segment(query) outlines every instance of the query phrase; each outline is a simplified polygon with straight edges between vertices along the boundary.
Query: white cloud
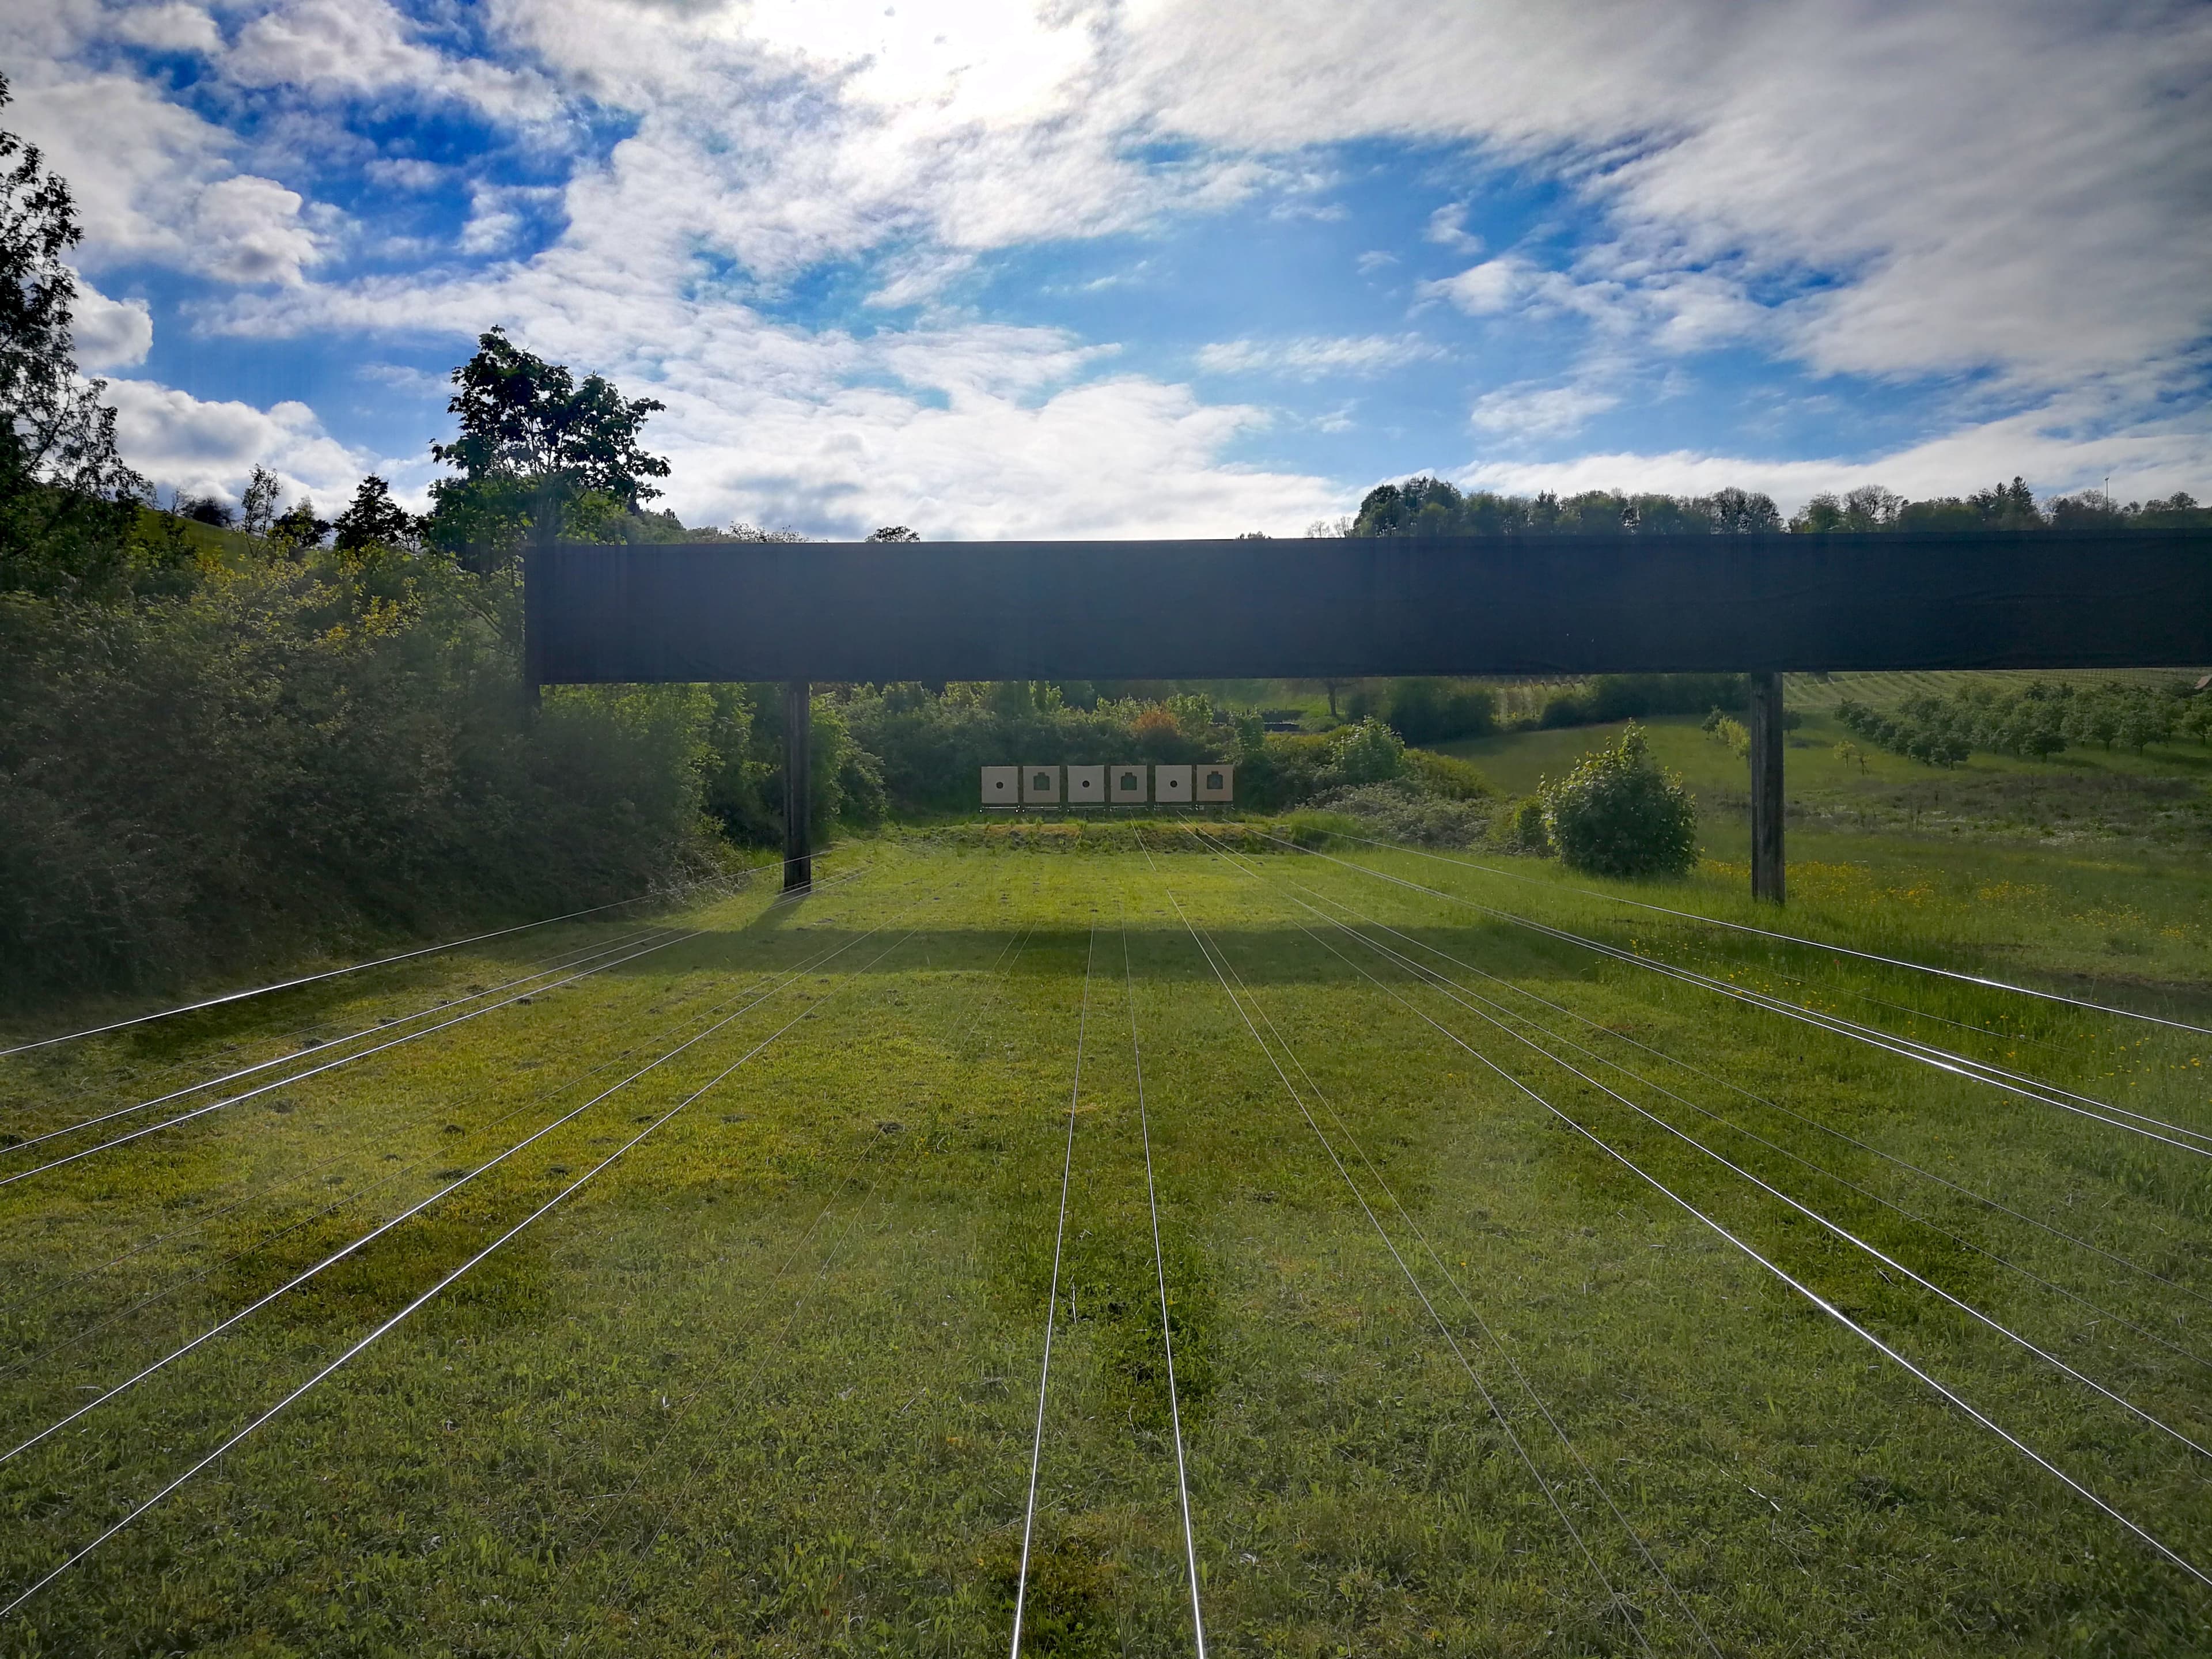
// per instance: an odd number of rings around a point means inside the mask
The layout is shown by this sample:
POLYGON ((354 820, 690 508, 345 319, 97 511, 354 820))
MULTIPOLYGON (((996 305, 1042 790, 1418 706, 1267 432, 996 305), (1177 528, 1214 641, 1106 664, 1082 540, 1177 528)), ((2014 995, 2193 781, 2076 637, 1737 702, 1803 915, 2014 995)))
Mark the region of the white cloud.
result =
POLYGON ((1539 286, 1540 273, 1525 259, 1515 255, 1485 261, 1452 277, 1422 283, 1418 290, 1424 298, 1443 299, 1470 316, 1494 315, 1515 309, 1539 286))
POLYGON ((241 29, 219 65, 226 78, 246 88, 279 88, 317 96, 356 96, 399 92, 416 98, 456 98, 498 118, 539 120, 556 113, 556 99, 537 73, 438 51, 417 39, 415 26, 386 0, 291 0, 257 15, 241 29))
POLYGON ((121 12, 112 23, 113 31, 121 40, 157 50, 211 55, 222 50, 222 35, 211 15, 203 8, 182 3, 133 6, 121 12))
POLYGON ((400 157, 380 157, 370 161, 364 171, 371 181, 389 188, 410 191, 432 189, 447 177, 447 169, 435 163, 416 159, 400 157))
POLYGON ((2100 386, 2067 393, 2023 413, 1965 426, 1940 436, 1867 459, 1826 458, 1789 459, 1687 451, 1590 454, 1560 462, 1480 461, 1455 475, 1464 485, 1522 493, 1604 489, 1702 494, 1728 485, 1765 490, 1790 511, 1814 494, 1878 483, 1912 498, 1957 495, 2022 475, 2039 490, 2050 493, 2101 485, 2109 474, 2114 495, 2124 500, 2168 495, 2178 489, 2200 491, 2212 471, 2212 436, 2189 418, 2129 419, 2138 401, 2131 390, 2100 386))
POLYGON ((1481 238, 1467 231, 1464 223, 1468 204, 1464 202, 1455 202, 1438 208, 1431 213, 1424 233, 1424 240, 1468 256, 1481 252, 1484 245, 1481 238))
POLYGON ((254 465, 266 465, 280 477, 289 500, 308 493, 326 505, 343 499, 371 466, 369 459, 329 438, 311 410, 299 402, 279 402, 264 411, 240 402, 201 400, 183 391, 148 381, 118 379, 109 383, 106 398, 118 411, 118 442, 126 459, 157 485, 237 500, 254 465))
POLYGON ((233 282, 245 283, 275 283, 295 286, 303 280, 302 266, 318 257, 317 237, 301 221, 302 198, 274 180, 240 173, 209 186, 198 197, 193 227, 204 270, 233 282))
POLYGON ((100 292, 80 274, 76 276, 72 331, 78 365, 90 370, 130 367, 143 362, 151 347, 153 331, 149 307, 144 299, 112 300, 100 292))
POLYGON ((1615 408, 1621 400, 1615 395, 1588 387, 1569 386, 1552 388, 1512 386, 1489 392, 1474 401, 1470 417, 1473 424, 1483 431, 1533 437, 1557 437, 1578 430, 1591 416, 1615 408))
POLYGON ((1397 336, 1306 337, 1274 340, 1242 339, 1204 345, 1198 353, 1199 368, 1212 374, 1271 374, 1311 380, 1332 376, 1374 374, 1444 355, 1441 348, 1413 334, 1397 336))

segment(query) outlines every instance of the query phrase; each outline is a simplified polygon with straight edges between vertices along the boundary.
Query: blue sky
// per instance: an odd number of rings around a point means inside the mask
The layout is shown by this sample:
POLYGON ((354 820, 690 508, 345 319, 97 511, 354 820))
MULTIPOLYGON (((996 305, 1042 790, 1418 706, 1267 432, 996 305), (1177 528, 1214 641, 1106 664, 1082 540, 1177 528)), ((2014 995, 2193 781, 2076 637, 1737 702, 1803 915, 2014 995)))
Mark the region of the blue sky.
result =
POLYGON ((1419 470, 1498 488, 1767 489, 1784 502, 1869 481, 1915 495, 1967 490, 2020 471, 2041 488, 2212 495, 2212 9, 2194 5, 1630 5, 1104 0, 923 5, 785 0, 661 9, 617 0, 242 0, 62 3, 0 23, 16 103, 0 118, 45 146, 83 205, 82 355, 109 380, 131 455, 162 484, 235 495, 255 464, 328 502, 373 469, 419 500, 445 423, 443 377, 487 326, 671 406, 647 430, 676 465, 667 501, 691 524, 755 522, 837 535, 899 520, 934 536, 1291 533, 1349 512, 1372 483, 1419 470))

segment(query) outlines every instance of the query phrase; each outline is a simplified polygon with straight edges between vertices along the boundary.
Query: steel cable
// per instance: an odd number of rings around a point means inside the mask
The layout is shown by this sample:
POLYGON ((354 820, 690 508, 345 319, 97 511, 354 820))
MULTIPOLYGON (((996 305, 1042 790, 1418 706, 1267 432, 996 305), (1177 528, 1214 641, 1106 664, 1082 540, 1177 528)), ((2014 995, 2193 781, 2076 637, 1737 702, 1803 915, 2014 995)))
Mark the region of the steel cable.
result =
POLYGON ((732 879, 718 876, 678 890, 677 894, 653 892, 535 921, 256 988, 0 1049, 0 1059, 87 1037, 107 1033, 421 957, 509 935, 655 899, 668 902, 672 897, 732 879))
POLYGON ((1096 927, 1091 931, 1086 957, 1073 1079, 1071 1089, 1055 1240, 1042 1349, 1037 1406, 1010 1650, 1010 1659, 1019 1659, 1022 1626, 1026 1602, 1027 1571, 1030 1557, 1053 1339, 1057 1307, 1057 1290, 1063 1252, 1067 1204, 1087 1021, 1087 1009, 1096 942, 1096 927))
POLYGON ((696 930, 609 960, 529 993, 517 994, 398 1038, 351 1054, 283 1079, 198 1107, 31 1168, 0 1176, 0 1188, 4 1188, 256 1097, 446 1030, 513 1005, 525 994, 536 996, 701 937, 705 930, 696 930))
MULTIPOLYGON (((806 1306, 806 1297, 820 1288, 884 1183, 884 1172, 878 1171, 830 1247, 801 1297, 772 1340, 760 1350, 764 1354, 784 1347, 806 1306)), ((629 1500, 672 1438, 681 1408, 697 1398, 696 1393, 678 1402, 655 1449, 606 1511, 599 1514, 590 1532, 574 1546, 577 1553, 591 1549, 604 1534, 615 1508, 629 1500)), ((780 1266, 768 1277, 770 1284, 781 1279, 850 1185, 854 1175, 842 1172, 829 1198, 809 1223, 780 1266)), ((687 1499, 698 1474, 696 1465, 689 1467, 675 1497, 662 1507, 662 1517, 649 1538, 630 1553, 633 1564, 651 1553, 668 1530, 671 1512, 687 1499)), ((944 1114, 944 1090, 936 1091, 930 1128, 914 1139, 914 1149, 891 1176, 893 1193, 903 1187, 944 1114)), ((1000 976, 994 997, 1011 981, 1012 966, 1006 960, 1011 952, 1017 962, 1036 929, 1032 924, 1003 946, 988 971, 1000 976)), ((980 1024, 986 1004, 981 1001, 972 1008, 963 1036, 980 1024)), ((869 1163, 880 1142, 879 1137, 856 1163, 869 1163)), ((634 1578, 634 1570, 624 1576, 624 1588, 634 1578)))
POLYGON ((2212 1133, 2131 1110, 1921 1042, 1741 988, 1708 975, 1451 894, 1268 835, 1267 839, 1410 890, 1455 902, 1539 933, 1788 1018, 2022 1098, 2090 1119, 2200 1157, 2212 1158, 2212 1133))
MULTIPOLYGON (((1735 1082, 1671 1055, 1626 1033, 1619 1032, 1571 1009, 1498 976, 1387 924, 1371 921, 1370 925, 1377 927, 1461 969, 1476 974, 1541 1006, 1700 1079, 1711 1083, 1940 1187, 1993 1212, 2004 1215, 2149 1279, 2179 1293, 2212 1305, 2211 1297, 2144 1264, 2051 1224, 1750 1090, 1735 1082)), ((1358 914, 1354 908, 1310 887, 1298 890, 1358 914)), ((2200 1358, 2153 1334, 2151 1339, 2191 1358, 2200 1358)), ((1912 1212, 1893 1206, 1927 1225, 1935 1226, 1912 1212)), ((2128 1322, 2106 1310, 2096 1310, 2122 1323, 2128 1322)), ((2055 1285, 2063 1294, 2074 1295, 2055 1285)))
POLYGON ((1664 1184, 1622 1152, 1355 963, 1356 970, 1498 1076, 1683 1210, 1687 1214, 1911 1375, 1980 1426, 1991 1432, 2198 1583, 2212 1589, 2212 1577, 2125 1513, 1966 1400, 1959 1393, 1888 1345, 1877 1335, 1664 1184))
POLYGON ((1522 1389, 1603 1501, 1709 1650, 1718 1659, 1718 1649, 1704 1625, 1644 1539, 1584 1457, 1471 1297, 1382 1175, 1363 1145, 1312 1077, 1297 1054, 1224 950, 1220 954, 1230 973, 1311 1093, 1319 1103, 1437 1271, 1458 1297, 1486 1340, 1504 1362, 1522 1389))
POLYGON ((329 1051, 363 1038, 383 1035, 392 1030, 559 973, 603 955, 611 955, 669 930, 645 929, 591 946, 554 953, 560 960, 483 989, 441 1001, 416 1012, 382 1020, 379 1024, 244 1066, 225 1073, 197 1081, 160 1095, 9 1142, 0 1153, 10 1155, 133 1114, 171 1103, 277 1067, 313 1057, 316 1061, 350 1056, 332 1056, 329 1051))
MULTIPOLYGON (((1590 889, 1571 888, 1571 892, 1701 924, 1849 957, 2031 998, 2210 1036, 2212 1028, 1917 962, 1674 908, 1590 889)), ((1519 872, 1454 858, 1405 844, 1348 835, 1344 839, 1425 857, 1461 867, 1537 885, 1550 885, 1519 872)))
POLYGON ((792 970, 742 1008, 725 1017, 600 1093, 550 1121, 493 1158, 376 1226, 269 1292, 0 1455, 3 1465, 172 1364, 460 1188, 743 1016, 799 978, 882 930, 882 925, 792 970))
POLYGON ((1156 1269, 1166 1376, 1191 1602, 1194 1641, 1198 1659, 1204 1659, 1206 1649, 1199 1576, 1175 1370, 1170 1317, 1143 1075, 1143 1066, 1125 915, 1120 920, 1125 974, 1125 998, 1128 1006, 1135 1080, 1156 1269))
MULTIPOLYGON (((2212 1459, 2212 1451, 2185 1433, 1930 1280, 1848 1229, 1807 1205, 1508 1026, 1449 988, 1449 981, 1337 921, 1334 925, 1437 989, 1447 998, 1576 1078, 1705 1156, 1887 1267, 1892 1269, 2149 1426, 2166 1433, 2199 1455, 2212 1459)), ((1351 960, 1307 929, 1308 935, 1351 966, 1351 960)))
POLYGON ((1369 1221, 1521 1461, 1604 1589, 1608 1604, 1627 1621, 1639 1647, 1649 1656, 1650 1646, 1627 1600, 1616 1589, 1561 1501, 1553 1484, 1543 1476, 1510 1421, 1443 1320, 1305 1104, 1304 1101, 1237 997, 1214 955, 1215 947, 1195 927, 1170 889, 1168 897, 1240 1017, 1369 1221))
MULTIPOLYGON (((189 1468, 0 1607, 0 1618, 9 1617, 36 1595, 233 1449, 533 1224, 609 1168, 629 1152, 833 999, 844 988, 841 986, 809 1006, 704 1085, 659 1116, 577 1179, 448 1273, 189 1468)), ((873 960, 879 960, 896 946, 896 942, 873 960)))
MULTIPOLYGON (((301 1219, 265 1235, 209 1267, 177 1276, 124 1307, 100 1316, 44 1349, 0 1366, 0 1378, 5 1378, 72 1346, 104 1328, 353 1203, 359 1202, 406 1176, 428 1160, 417 1160, 365 1187, 343 1195, 301 1219)), ((684 1026, 710 1017, 750 994, 751 985, 721 1002, 676 1021, 553 1088, 545 1090, 471 1132, 476 1136, 486 1134, 531 1108, 565 1092, 684 1026)), ((52 1288, 57 1291, 112 1267, 158 1243, 191 1236, 220 1217, 353 1155, 343 1152, 304 1170, 252 1190, 226 1206, 198 1218, 191 1226, 151 1238, 106 1262, 79 1271, 52 1288)))
MULTIPOLYGON (((1507 1017, 1524 1022, 1549 1038, 1733 1131, 1752 1139, 1808 1170, 1911 1221, 1948 1242, 1995 1262, 2033 1283, 2197 1364, 2212 1368, 2212 1360, 2168 1340, 2087 1297, 1941 1225, 1937 1222, 1864 1187, 1650 1079, 1500 1003, 1481 999, 1507 1017)), ((1729 1087, 1750 1101, 1827 1133, 1910 1171, 1949 1187, 2000 1212, 2039 1226, 2040 1223, 1874 1147, 1748 1091, 1592 1021, 1585 1017, 1356 910, 1355 907, 1292 882, 1291 887, 1349 912, 1368 927, 1387 933, 1504 989, 1625 1042, 1692 1075, 1729 1087)), ((2163 1284, 2185 1291, 2188 1289, 2121 1256, 2113 1259, 2163 1284)), ((2060 1238, 2109 1256, 2112 1254, 2069 1234, 2045 1228, 2060 1238)), ((1316 914, 1340 927, 1336 919, 1316 909, 1316 914)), ((1456 987, 1472 995, 1480 996, 1468 987, 1456 987)), ((1389 954, 1397 958, 1402 954, 1391 950, 1389 954)))

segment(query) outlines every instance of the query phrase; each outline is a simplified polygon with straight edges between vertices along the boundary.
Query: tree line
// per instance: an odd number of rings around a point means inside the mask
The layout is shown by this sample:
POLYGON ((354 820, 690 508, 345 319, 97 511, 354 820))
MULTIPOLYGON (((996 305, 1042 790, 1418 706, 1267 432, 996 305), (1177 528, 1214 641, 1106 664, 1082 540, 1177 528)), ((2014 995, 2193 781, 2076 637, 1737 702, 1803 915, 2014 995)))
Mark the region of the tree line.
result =
POLYGON ((1802 533, 1976 530, 2212 528, 2212 511, 2187 493, 2121 505, 2100 489, 2051 496, 2040 501, 2021 477, 1972 494, 1911 501, 1877 485, 1815 495, 1787 521, 1770 495, 1730 488, 1697 496, 1595 490, 1563 496, 1549 492, 1527 496, 1462 490, 1446 481, 1425 475, 1401 483, 1382 483, 1366 493, 1355 516, 1334 527, 1316 525, 1315 532, 1364 537, 1502 536, 1563 534, 1729 534, 1786 532, 1802 533))

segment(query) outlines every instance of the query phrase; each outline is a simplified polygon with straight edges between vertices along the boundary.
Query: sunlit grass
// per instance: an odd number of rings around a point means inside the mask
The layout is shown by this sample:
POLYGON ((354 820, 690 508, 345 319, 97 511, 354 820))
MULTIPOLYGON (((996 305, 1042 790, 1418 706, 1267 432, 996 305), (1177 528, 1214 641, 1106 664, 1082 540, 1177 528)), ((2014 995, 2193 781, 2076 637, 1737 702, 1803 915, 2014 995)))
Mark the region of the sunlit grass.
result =
MULTIPOLYGON (((1152 1134, 1210 1649, 1219 1653, 1662 1652, 1703 1650, 1640 1547, 1724 1650, 1864 1654, 2192 1651, 2212 1599, 1763 1272, 1507 1079, 1516 1078, 2200 1562, 2212 1553, 2203 1462, 1842 1243, 1314 913, 1387 925, 1443 953, 1425 959, 1591 1052, 1575 1063, 1683 1131, 2203 1440, 2212 1433, 2203 1162, 1547 939, 1495 915, 1379 880, 1353 863, 1999 1061, 2211 1131, 2202 1045, 2186 1035, 1701 930, 1526 865, 1512 878, 1400 854, 1212 855, 1187 834, 1079 858, 996 845, 885 845, 866 874, 794 906, 745 893, 686 919, 700 938, 0 1194, 0 1426, 9 1444, 705 1027, 738 1016, 678 1057, 0 1473, 0 1576, 20 1587, 123 1513, 544 1199, 809 1010, 592 1184, 1 1626, 0 1649, 56 1652, 982 1653, 1004 1648, 1017 1571, 1054 1230, 1079 1028, 1085 1035, 1026 1644, 1030 1652, 1188 1651, 1188 1614, 1130 1032, 1134 1012, 1152 1134), (1249 989, 1247 1008, 1540 1474, 1540 1486, 1434 1324, 1194 940, 1194 927, 1249 989), (1876 1155, 1878 1150, 2154 1270, 2133 1272, 1876 1155), (1577 1464, 1484 1335, 1470 1301, 1571 1441, 1577 1464), (1584 1017, 1547 1012, 1456 959, 1584 1017)), ((2118 871, 1813 860, 1789 923, 2067 983, 2093 930, 2202 926, 2201 885, 2118 871)), ((279 1051, 311 1017, 353 1031, 514 971, 555 940, 18 1067, 8 1127, 279 1051)), ((1713 869, 1680 886, 1617 891, 1770 920, 1713 869)))

